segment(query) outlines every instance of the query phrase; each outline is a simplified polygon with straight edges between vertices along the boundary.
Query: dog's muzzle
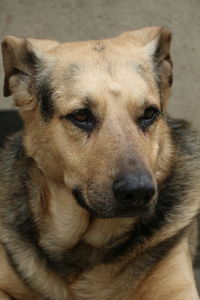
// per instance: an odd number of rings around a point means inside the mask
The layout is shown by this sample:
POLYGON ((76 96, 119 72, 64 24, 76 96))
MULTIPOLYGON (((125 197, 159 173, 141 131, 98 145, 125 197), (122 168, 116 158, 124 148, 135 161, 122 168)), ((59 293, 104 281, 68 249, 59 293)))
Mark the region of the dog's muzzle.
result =
POLYGON ((101 186, 98 182, 93 181, 88 184, 87 190, 82 190, 80 186, 73 189, 73 194, 79 205, 86 209, 93 215, 100 218, 127 217, 147 216, 152 214, 154 210, 156 201, 157 191, 157 186, 149 172, 145 170, 144 172, 127 173, 118 175, 112 183, 106 186, 102 184, 101 186))

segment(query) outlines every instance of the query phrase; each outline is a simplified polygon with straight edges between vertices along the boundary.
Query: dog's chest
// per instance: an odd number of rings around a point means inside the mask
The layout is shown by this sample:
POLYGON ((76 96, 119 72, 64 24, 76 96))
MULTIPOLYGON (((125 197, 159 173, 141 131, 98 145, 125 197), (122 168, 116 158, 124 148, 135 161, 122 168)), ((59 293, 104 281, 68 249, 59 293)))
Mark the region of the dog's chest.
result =
POLYGON ((77 281, 70 285, 70 294, 73 300, 87 300, 91 299, 100 300, 108 300, 112 299, 119 300, 123 300, 128 299, 128 295, 130 291, 127 287, 128 285, 132 289, 134 285, 134 277, 130 277, 129 272, 125 272, 127 270, 119 271, 119 265, 101 265, 96 267, 91 271, 84 273, 77 281))

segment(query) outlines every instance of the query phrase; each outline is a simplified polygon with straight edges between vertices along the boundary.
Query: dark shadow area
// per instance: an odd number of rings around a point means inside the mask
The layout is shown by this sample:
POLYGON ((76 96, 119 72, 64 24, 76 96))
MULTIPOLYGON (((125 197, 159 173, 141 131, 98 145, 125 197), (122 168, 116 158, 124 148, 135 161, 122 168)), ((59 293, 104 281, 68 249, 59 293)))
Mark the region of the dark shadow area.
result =
POLYGON ((17 111, 13 110, 6 110, 4 111, 0 111, 0 147, 2 147, 5 142, 7 137, 22 129, 23 125, 23 123, 17 111))

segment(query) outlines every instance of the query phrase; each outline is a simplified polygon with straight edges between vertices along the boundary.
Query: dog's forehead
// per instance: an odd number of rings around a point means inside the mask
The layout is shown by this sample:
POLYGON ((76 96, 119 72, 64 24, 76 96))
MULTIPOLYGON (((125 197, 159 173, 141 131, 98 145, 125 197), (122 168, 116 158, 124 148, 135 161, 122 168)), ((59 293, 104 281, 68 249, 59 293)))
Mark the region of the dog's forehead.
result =
POLYGON ((143 51, 140 48, 133 45, 133 47, 128 47, 127 44, 112 42, 112 40, 104 40, 102 41, 79 42, 71 43, 65 43, 55 49, 57 50, 53 52, 55 60, 53 71, 53 77, 55 81, 57 81, 59 86, 63 85, 66 89, 70 89, 74 88, 78 89, 82 87, 91 91, 99 88, 103 89, 108 88, 113 94, 119 94, 126 87, 125 89, 139 86, 141 91, 147 83, 151 83, 152 79, 152 66, 150 60, 145 56, 143 51))
POLYGON ((64 51, 67 51, 76 53, 80 55, 82 53, 90 51, 90 54, 95 53, 104 53, 110 51, 124 52, 128 52, 129 49, 132 53, 133 52, 133 48, 135 52, 140 49, 140 51, 143 47, 136 42, 134 42, 134 39, 123 39, 120 37, 121 36, 109 39, 97 40, 82 41, 70 42, 65 42, 58 45, 50 50, 49 53, 60 53, 64 51))
POLYGON ((148 99, 153 99, 153 103, 158 104, 159 100, 158 91, 155 84, 153 72, 153 65, 151 59, 144 52, 142 48, 129 42, 108 40, 96 41, 67 43, 62 44, 51 51, 50 52, 52 58, 48 71, 48 76, 45 80, 49 83, 51 90, 44 99, 45 106, 43 110, 47 108, 57 107, 60 112, 67 111, 78 108, 82 105, 84 105, 83 100, 90 98, 96 104, 100 107, 105 107, 104 105, 116 103, 125 106, 131 103, 137 106, 144 103, 148 99), (49 94, 52 94, 51 98, 51 102, 49 105, 49 94))
MULTIPOLYGON (((138 45, 126 40, 115 38, 114 39, 102 40, 98 40, 78 42, 69 42, 61 44, 49 52, 53 54, 57 57, 57 59, 62 61, 63 69, 65 65, 77 61, 83 64, 91 65, 92 66, 107 62, 108 63, 119 61, 122 63, 136 67, 141 71, 144 69, 144 65, 149 61, 149 59, 145 52, 144 47, 138 46, 138 45)), ((75 71, 77 64, 75 63, 70 70, 75 71)))

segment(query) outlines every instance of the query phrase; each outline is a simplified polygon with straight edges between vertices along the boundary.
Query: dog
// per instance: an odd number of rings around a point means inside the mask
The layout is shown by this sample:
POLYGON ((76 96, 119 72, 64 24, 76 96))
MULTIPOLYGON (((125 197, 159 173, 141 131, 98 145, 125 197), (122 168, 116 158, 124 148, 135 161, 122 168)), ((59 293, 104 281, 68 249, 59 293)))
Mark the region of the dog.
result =
POLYGON ((196 221, 199 210, 200 184, 200 139, 187 122, 170 118, 166 109, 172 83, 172 63, 170 53, 171 31, 163 27, 146 27, 125 33, 111 39, 62 43, 48 40, 24 39, 8 36, 2 42, 3 61, 5 73, 4 96, 13 96, 24 124, 23 130, 10 138, 1 151, 0 162, 0 300, 10 299, 25 300, 87 300, 91 299, 100 300, 199 300, 192 268, 192 256, 195 251, 196 221))

